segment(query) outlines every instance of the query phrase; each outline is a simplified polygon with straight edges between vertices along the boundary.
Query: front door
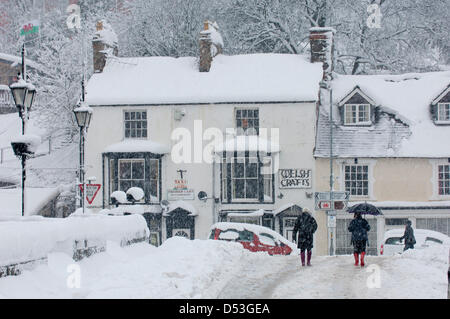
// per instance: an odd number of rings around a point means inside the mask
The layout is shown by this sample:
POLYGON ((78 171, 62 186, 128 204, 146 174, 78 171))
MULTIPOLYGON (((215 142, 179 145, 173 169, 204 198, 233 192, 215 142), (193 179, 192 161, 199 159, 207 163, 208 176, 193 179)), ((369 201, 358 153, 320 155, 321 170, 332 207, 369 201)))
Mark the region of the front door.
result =
POLYGON ((176 236, 183 237, 188 238, 186 239, 191 239, 190 236, 190 229, 188 228, 180 228, 176 229, 173 229, 172 232, 172 237, 176 236))

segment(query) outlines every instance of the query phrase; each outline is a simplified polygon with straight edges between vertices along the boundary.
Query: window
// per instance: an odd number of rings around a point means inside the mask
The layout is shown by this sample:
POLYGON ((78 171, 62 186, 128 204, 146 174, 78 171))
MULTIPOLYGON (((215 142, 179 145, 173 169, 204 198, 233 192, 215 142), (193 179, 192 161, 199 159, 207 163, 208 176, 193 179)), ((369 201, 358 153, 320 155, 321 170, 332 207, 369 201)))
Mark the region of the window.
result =
POLYGON ((274 201, 273 182, 273 177, 272 158, 268 156, 261 159, 251 156, 250 152, 240 157, 225 157, 222 159, 221 172, 221 182, 222 202, 252 202, 271 203, 274 201))
POLYGON ((225 157, 222 161, 222 197, 223 201, 226 201, 228 197, 227 179, 229 178, 227 171, 227 160, 225 157))
POLYGON ((233 199, 248 200, 257 200, 259 196, 258 185, 258 165, 257 158, 246 157, 244 158, 233 158, 232 167, 232 193, 233 199))
POLYGON ((438 187, 439 195, 450 195, 450 165, 439 165, 438 168, 438 187))
POLYGON ((149 172, 150 172, 149 176, 150 192, 150 201, 153 202, 158 202, 159 182, 159 160, 157 159, 150 159, 150 168, 149 172))
POLYGON ((119 162, 118 172, 119 186, 119 190, 126 192, 129 188, 134 187, 139 187, 144 190, 145 170, 145 159, 120 159, 119 162))
POLYGON ((266 157, 263 161, 263 164, 261 168, 262 172, 261 172, 263 179, 264 199, 264 201, 272 201, 273 199, 272 194, 273 196, 272 187, 272 180, 273 176, 272 171, 272 162, 270 157, 266 157))
POLYGON ((408 219, 406 218, 386 218, 385 221, 385 225, 390 226, 405 226, 408 221, 408 219))
POLYGON ((360 124, 364 125, 371 124, 370 117, 370 105, 368 104, 345 104, 345 125, 356 125, 360 124))
POLYGON ((259 109, 237 109, 235 114, 236 122, 236 126, 239 135, 259 135, 259 109))
POLYGON ((369 196, 369 178, 368 174, 369 170, 368 165, 345 165, 344 169, 345 177, 345 191, 350 193, 351 196, 369 196))
POLYGON ((439 103, 438 106, 438 121, 450 121, 450 103, 439 103))
POLYGON ((124 119, 125 129, 125 138, 147 138, 147 111, 125 111, 124 113, 125 121, 124 119))

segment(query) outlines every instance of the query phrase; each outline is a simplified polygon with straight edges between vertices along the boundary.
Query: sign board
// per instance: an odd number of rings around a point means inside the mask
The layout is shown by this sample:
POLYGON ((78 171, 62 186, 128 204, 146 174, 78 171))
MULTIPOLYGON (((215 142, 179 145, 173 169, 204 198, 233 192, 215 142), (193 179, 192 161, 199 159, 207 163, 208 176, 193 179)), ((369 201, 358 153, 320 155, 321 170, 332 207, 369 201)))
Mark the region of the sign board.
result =
POLYGON ((279 182, 280 180, 279 189, 307 189, 312 187, 312 169, 279 169, 279 182))
POLYGON ((336 228, 336 216, 328 216, 327 219, 327 224, 328 228, 336 228))
POLYGON ((342 211, 347 209, 348 205, 349 193, 347 192, 315 192, 315 206, 316 210, 327 210, 342 211))
POLYGON ((169 201, 182 200, 194 200, 195 198, 194 190, 188 188, 188 182, 184 177, 184 175, 188 172, 185 170, 181 170, 181 169, 176 171, 179 173, 181 177, 174 180, 174 185, 173 189, 169 189, 167 198, 169 201))
POLYGON ((194 190, 190 189, 172 189, 167 191, 167 198, 169 201, 182 200, 194 200, 195 198, 194 190))
MULTIPOLYGON (((86 199, 89 204, 92 204, 95 198, 101 187, 101 184, 85 184, 86 186, 86 199)), ((79 184, 80 191, 83 193, 83 184, 79 184)))

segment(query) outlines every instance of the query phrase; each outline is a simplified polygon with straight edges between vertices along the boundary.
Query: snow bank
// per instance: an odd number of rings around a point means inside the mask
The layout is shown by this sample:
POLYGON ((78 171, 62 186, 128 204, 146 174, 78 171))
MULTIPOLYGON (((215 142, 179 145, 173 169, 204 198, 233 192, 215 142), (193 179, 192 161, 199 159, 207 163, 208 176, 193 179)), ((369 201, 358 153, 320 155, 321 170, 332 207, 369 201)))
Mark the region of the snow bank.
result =
POLYGON ((123 248, 114 243, 109 242, 104 252, 75 263, 80 266, 81 280, 81 287, 73 289, 67 288, 67 265, 75 262, 71 261, 69 256, 52 254, 48 265, 43 265, 30 272, 25 272, 21 276, 0 278, 0 297, 15 298, 164 298, 176 299, 197 298, 216 298, 227 283, 242 270, 241 265, 248 263, 253 263, 266 254, 258 253, 252 253, 244 249, 240 244, 221 241, 205 240, 190 240, 180 237, 173 237, 164 242, 162 246, 155 247, 145 243, 138 244, 123 248))
POLYGON ((6 221, 0 222, 0 266, 4 266, 44 258, 51 252, 63 252, 73 256, 77 247, 76 242, 81 243, 84 249, 93 246, 100 247, 106 245, 106 241, 114 241, 121 245, 125 245, 134 240, 148 237, 149 233, 145 219, 141 215, 119 216, 89 215, 77 216, 62 219, 52 219, 48 218, 36 219, 29 218, 12 221, 6 221))

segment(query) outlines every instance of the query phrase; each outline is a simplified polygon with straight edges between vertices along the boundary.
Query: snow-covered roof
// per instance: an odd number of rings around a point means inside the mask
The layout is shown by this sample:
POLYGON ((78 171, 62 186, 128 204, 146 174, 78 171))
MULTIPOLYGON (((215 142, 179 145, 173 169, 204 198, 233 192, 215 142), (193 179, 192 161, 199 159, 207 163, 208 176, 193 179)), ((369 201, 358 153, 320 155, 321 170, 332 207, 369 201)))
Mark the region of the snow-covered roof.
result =
MULTIPOLYGON (((0 60, 4 60, 10 62, 13 66, 17 65, 21 65, 22 61, 22 57, 4 53, 0 53, 0 60)), ((45 71, 45 68, 41 65, 33 61, 26 57, 25 58, 25 64, 27 67, 31 67, 37 70, 44 71, 45 71)))
POLYGON ((165 216, 170 215, 170 213, 180 208, 191 213, 188 215, 194 216, 198 215, 197 212, 197 211, 193 205, 185 201, 179 200, 180 201, 175 201, 170 203, 168 209, 163 215, 165 216))
MULTIPOLYGON (((43 207, 60 194, 60 187, 50 188, 34 188, 26 187, 26 195, 25 216, 37 215, 43 207)), ((15 188, 13 189, 0 189, 0 201, 1 205, 0 212, 0 219, 7 217, 21 216, 21 188, 15 188)))
POLYGON ((156 154, 166 154, 170 152, 170 148, 168 146, 148 140, 134 139, 125 139, 118 143, 113 144, 104 149, 103 153, 116 153, 127 152, 125 153, 134 152, 148 152, 156 154))
POLYGON ((299 206, 293 203, 288 203, 284 205, 283 205, 276 209, 272 211, 272 213, 275 217, 276 216, 281 213, 287 210, 288 209, 292 208, 290 207, 299 206))
POLYGON ((228 212, 227 217, 262 217, 264 214, 265 213, 263 209, 260 209, 250 213, 229 213, 228 212))
POLYGON ((321 63, 310 63, 306 57, 288 54, 253 54, 229 56, 220 54, 213 59, 211 68, 209 72, 198 72, 198 58, 192 57, 182 57, 178 58, 166 57, 109 58, 103 72, 94 74, 88 82, 86 100, 91 106, 100 105, 134 105, 157 104, 184 104, 250 102, 294 102, 317 101, 319 85, 323 72, 321 63))
MULTIPOLYGON (((443 92, 450 83, 450 72, 443 72, 422 73, 398 75, 337 75, 332 82, 333 96, 333 154, 339 157, 420 157, 429 158, 450 157, 450 150, 445 147, 450 139, 450 126, 436 125, 433 121, 430 112, 430 106, 433 100, 443 92), (373 125, 365 127, 344 126, 337 105, 357 87, 374 102, 379 111, 378 121, 373 125)), ((315 157, 328 157, 330 148, 329 106, 328 99, 320 106, 315 157)))
POLYGON ((241 152, 248 151, 255 152, 276 153, 280 152, 280 148, 278 144, 272 142, 256 135, 252 135, 248 136, 244 135, 226 139, 223 143, 215 144, 215 152, 236 152, 234 151, 241 152))

